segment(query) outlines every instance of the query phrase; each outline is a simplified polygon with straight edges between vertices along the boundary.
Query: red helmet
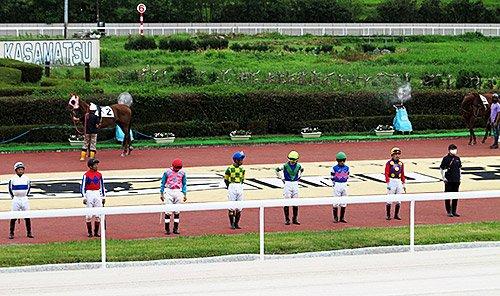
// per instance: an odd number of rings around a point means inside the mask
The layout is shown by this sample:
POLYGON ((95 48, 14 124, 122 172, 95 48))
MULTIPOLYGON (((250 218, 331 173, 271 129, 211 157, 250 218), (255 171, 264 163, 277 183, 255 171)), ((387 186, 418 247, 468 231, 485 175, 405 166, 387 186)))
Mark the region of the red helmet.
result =
POLYGON ((182 168, 183 167, 182 160, 180 159, 174 159, 172 163, 172 167, 175 169, 179 169, 178 170, 182 168))

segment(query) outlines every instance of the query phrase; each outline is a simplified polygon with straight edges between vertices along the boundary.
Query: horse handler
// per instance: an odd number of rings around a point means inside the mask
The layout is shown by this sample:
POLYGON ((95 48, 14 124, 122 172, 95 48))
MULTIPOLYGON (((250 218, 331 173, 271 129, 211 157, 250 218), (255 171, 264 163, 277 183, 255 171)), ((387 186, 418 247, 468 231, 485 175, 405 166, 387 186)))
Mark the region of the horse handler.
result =
POLYGON ((492 97, 492 103, 490 117, 490 121, 493 131, 494 143, 489 147, 492 149, 498 149, 498 143, 500 131, 500 105, 499 98, 498 94, 494 93, 492 97))
POLYGON ((100 122, 100 118, 95 113, 97 110, 97 106, 94 104, 90 104, 90 112, 85 115, 84 130, 85 134, 84 135, 84 142, 81 153, 80 161, 84 161, 87 155, 91 158, 94 158, 96 153, 97 135, 99 130, 100 122))
MULTIPOLYGON (((83 199, 83 204, 88 208, 99 207, 103 207, 105 203, 105 192, 103 180, 101 173, 97 171, 99 162, 100 161, 94 158, 90 158, 87 163, 89 170, 83 175, 81 187, 81 192, 83 199)), ((99 233, 100 221, 99 216, 86 216, 86 224, 88 233, 88 237, 100 237, 99 233), (94 232, 92 232, 92 218, 95 217, 94 232)))

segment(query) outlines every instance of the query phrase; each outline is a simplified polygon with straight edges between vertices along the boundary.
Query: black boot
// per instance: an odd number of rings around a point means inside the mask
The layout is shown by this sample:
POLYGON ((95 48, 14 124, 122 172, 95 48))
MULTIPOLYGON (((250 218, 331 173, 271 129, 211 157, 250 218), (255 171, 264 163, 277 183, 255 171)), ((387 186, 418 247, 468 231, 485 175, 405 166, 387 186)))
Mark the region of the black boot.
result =
POLYGON ((292 223, 296 225, 300 225, 300 222, 298 220, 298 213, 299 207, 297 206, 293 206, 292 209, 293 210, 292 223))
POLYGON ((391 220, 391 204, 386 204, 386 220, 391 220))
POLYGON ((31 219, 29 218, 25 218, 25 221, 27 233, 27 237, 30 238, 34 238, 34 236, 32 234, 31 223, 31 219))
POLYGON ((448 217, 453 217, 453 216, 451 208, 451 200, 449 199, 445 199, 445 207, 447 214, 448 217))
POLYGON ((10 226, 9 239, 13 239, 14 237, 15 228, 15 224, 17 219, 11 219, 10 222, 10 226))
POLYGON ((457 212, 458 199, 454 199, 453 198, 451 207, 452 213, 452 215, 455 217, 460 217, 460 216, 457 212))
POLYGON ((92 228, 92 223, 90 222, 86 222, 87 229, 88 233, 88 237, 93 237, 92 228))
POLYGON ((333 222, 336 223, 339 221, 338 216, 338 207, 333 207, 333 222))
POLYGON ((285 225, 290 225, 289 212, 289 208, 290 207, 286 206, 282 209, 284 209, 285 223, 285 225))
POLYGON ((233 211, 229 211, 228 213, 230 224, 231 229, 235 229, 234 222, 235 216, 234 218, 234 213, 233 211))
POLYGON ((170 214, 165 214, 165 234, 168 235, 170 234, 170 214))
POLYGON ((174 222, 173 233, 176 234, 180 234, 178 229, 179 225, 179 215, 181 214, 177 213, 174 213, 174 222))
POLYGON ((401 204, 397 203, 399 204, 396 204, 395 208, 394 219, 398 220, 402 220, 401 219, 399 215, 400 208, 401 204))
POLYGON ((96 237, 100 237, 99 231, 100 225, 100 221, 95 221, 94 226, 94 236, 96 237))
POLYGON ((239 227, 239 223, 241 216, 241 210, 236 210, 235 216, 235 220, 234 225, 235 229, 241 229, 240 225, 239 227))
POLYGON ((347 223, 345 219, 344 219, 346 208, 347 207, 341 207, 340 212, 340 222, 345 223, 347 223))

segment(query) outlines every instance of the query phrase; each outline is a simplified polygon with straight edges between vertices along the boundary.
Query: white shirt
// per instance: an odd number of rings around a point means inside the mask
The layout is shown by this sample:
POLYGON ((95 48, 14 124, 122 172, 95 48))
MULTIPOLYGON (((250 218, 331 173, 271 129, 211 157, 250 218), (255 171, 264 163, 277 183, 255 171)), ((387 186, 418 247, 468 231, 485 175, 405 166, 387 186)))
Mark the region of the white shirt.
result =
POLYGON ((29 193, 31 187, 30 180, 26 175, 21 175, 23 176, 14 175, 9 182, 9 192, 12 198, 17 197, 26 197, 29 193))

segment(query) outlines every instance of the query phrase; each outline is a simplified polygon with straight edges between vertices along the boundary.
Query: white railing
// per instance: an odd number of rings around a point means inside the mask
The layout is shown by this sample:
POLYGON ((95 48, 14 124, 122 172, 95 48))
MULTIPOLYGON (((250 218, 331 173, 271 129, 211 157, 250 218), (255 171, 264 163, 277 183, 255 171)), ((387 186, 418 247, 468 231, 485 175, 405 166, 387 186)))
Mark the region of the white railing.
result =
POLYGON ((192 203, 172 205, 125 206, 116 207, 84 208, 42 210, 0 212, 0 220, 5 219, 39 218, 69 217, 91 215, 99 215, 101 219, 101 258, 102 268, 106 268, 106 231, 104 225, 106 215, 160 213, 168 211, 195 211, 218 210, 232 208, 259 208, 259 225, 260 259, 264 261, 264 209, 271 207, 296 206, 331 205, 335 203, 361 204, 368 203, 378 203, 399 201, 406 202, 410 202, 410 214, 409 216, 410 238, 409 248, 410 252, 414 252, 415 204, 418 201, 426 201, 450 199, 472 199, 495 198, 500 197, 500 190, 491 190, 489 191, 473 191, 454 193, 426 193, 391 195, 380 195, 337 197, 302 198, 298 199, 280 199, 254 200, 235 202, 222 202, 192 203))
MULTIPOLYGON (((371 36, 375 35, 394 36, 429 35, 459 35, 468 32, 479 32, 486 36, 500 36, 500 24, 361 24, 262 24, 245 24, 149 24, 144 27, 144 34, 149 35, 169 35, 179 33, 187 33, 191 34, 204 33, 226 34, 230 33, 255 34, 270 32, 275 32, 286 35, 301 35, 310 34, 314 35, 355 36, 371 36)), ((49 25, 45 24, 0 24, 0 36, 20 36, 28 34, 63 36, 65 28, 62 24, 49 25)), ((122 35, 139 34, 139 24, 109 24, 104 27, 98 27, 94 24, 72 24, 67 28, 69 37, 76 33, 87 32, 95 30, 104 30, 107 35, 122 35)))

